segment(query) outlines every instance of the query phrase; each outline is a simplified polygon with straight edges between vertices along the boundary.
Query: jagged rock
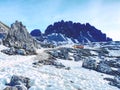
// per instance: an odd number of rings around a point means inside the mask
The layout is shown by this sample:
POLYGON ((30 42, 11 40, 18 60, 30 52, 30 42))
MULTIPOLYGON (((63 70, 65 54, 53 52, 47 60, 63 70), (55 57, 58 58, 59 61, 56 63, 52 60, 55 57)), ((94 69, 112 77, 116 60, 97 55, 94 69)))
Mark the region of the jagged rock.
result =
POLYGON ((90 59, 85 59, 83 62, 82 67, 94 70, 96 70, 97 66, 97 64, 96 60, 90 59))
POLYGON ((112 67, 119 68, 120 68, 120 59, 112 59, 114 60, 105 61, 105 63, 112 67))
POLYGON ((69 55, 68 50, 67 48, 61 48, 59 49, 48 51, 49 54, 56 58, 65 59, 67 59, 65 60, 69 59, 69 55))
POLYGON ((30 88, 30 79, 26 77, 13 75, 11 79, 10 83, 9 83, 6 85, 12 86, 16 86, 17 88, 21 88, 25 86, 26 88, 30 88))
POLYGON ((26 55, 26 51, 23 49, 17 49, 16 52, 17 54, 22 55, 26 55))
POLYGON ((81 56, 77 54, 74 54, 73 57, 74 57, 74 61, 80 61, 81 60, 81 56))
POLYGON ((113 71, 110 66, 104 63, 105 62, 100 62, 97 67, 97 71, 108 74, 112 74, 113 71))
POLYGON ((10 47, 12 48, 1 50, 1 52, 2 52, 9 55, 26 55, 28 53, 23 49, 15 49, 14 47, 10 47))
POLYGON ((88 41, 94 42, 107 41, 111 41, 113 40, 105 36, 107 35, 101 32, 101 31, 97 29, 93 26, 92 26, 88 23, 84 24, 78 23, 74 23, 71 21, 66 21, 66 22, 62 20, 63 21, 57 22, 56 21, 53 25, 49 25, 45 31, 45 35, 53 35, 51 34, 56 33, 64 35, 65 37, 72 38, 75 40, 75 39, 79 42, 90 42, 88 41))
POLYGON ((35 54, 36 52, 35 53, 35 48, 39 48, 40 47, 40 43, 39 45, 36 40, 31 37, 31 36, 27 31, 26 27, 20 22, 17 21, 11 25, 11 28, 8 33, 7 37, 3 40, 3 44, 6 46, 13 47, 21 49, 25 49, 25 51, 30 52, 26 54, 35 54))
POLYGON ((115 76, 113 80, 111 80, 110 85, 115 86, 119 88, 120 88, 120 76, 115 76))

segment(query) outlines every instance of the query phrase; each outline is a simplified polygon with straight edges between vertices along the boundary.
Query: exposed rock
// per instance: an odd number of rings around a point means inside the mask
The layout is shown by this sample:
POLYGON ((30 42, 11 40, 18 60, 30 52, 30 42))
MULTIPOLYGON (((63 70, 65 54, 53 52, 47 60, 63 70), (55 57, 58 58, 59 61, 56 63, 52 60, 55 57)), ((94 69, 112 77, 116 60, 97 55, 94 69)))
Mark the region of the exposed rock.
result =
MULTIPOLYGON (((23 77, 23 76, 16 76, 16 75, 13 75, 11 79, 10 83, 6 84, 10 86, 16 86, 17 88, 23 88, 26 87, 26 88, 30 88, 30 79, 26 77, 23 77)), ((22 89, 22 90, 26 90, 26 89, 22 89)), ((18 90, 19 90, 19 89, 18 90)), ((20 89, 21 90, 21 89, 20 89)))
POLYGON ((45 65, 52 65, 56 67, 57 68, 64 68, 65 67, 62 63, 58 62, 54 59, 50 59, 46 60, 41 60, 32 64, 37 65, 39 65, 39 63, 45 65))
POLYGON ((113 86, 115 86, 119 88, 120 88, 120 76, 115 76, 113 80, 111 80, 109 84, 113 86))
POLYGON ((108 74, 112 74, 113 71, 110 66, 109 66, 103 62, 100 62, 97 67, 97 71, 108 74))
POLYGON ((62 48, 58 49, 49 51, 46 51, 51 55, 56 58, 65 59, 67 59, 65 60, 69 59, 69 55, 68 50, 67 48, 62 48))
POLYGON ((9 27, 0 21, 0 38, 4 39, 5 38, 7 34, 10 29, 9 27))
POLYGON ((26 55, 26 51, 23 49, 17 49, 16 52, 17 54, 22 55, 26 55))
POLYGON ((82 67, 94 70, 96 70, 97 66, 97 64, 96 60, 90 59, 85 59, 83 62, 82 67))
POLYGON ((3 44, 6 46, 13 47, 21 49, 25 49, 25 51, 29 52, 26 54, 35 54, 36 52, 35 53, 35 48, 39 48, 40 47, 40 43, 39 45, 36 40, 31 37, 31 36, 27 31, 26 27, 20 22, 17 21, 11 25, 11 29, 10 29, 6 38, 5 39, 4 41, 3 39, 3 44))
POLYGON ((80 61, 81 60, 81 56, 76 54, 73 55, 75 61, 80 61))
POLYGON ((45 35, 53 35, 51 34, 56 33, 61 34, 65 36, 65 38, 67 37, 71 39, 71 38, 75 40, 75 39, 80 42, 89 42, 89 41, 93 42, 108 41, 112 41, 112 39, 105 36, 107 35, 101 32, 101 31, 97 29, 93 26, 92 26, 88 23, 84 24, 78 23, 74 23, 71 21, 66 21, 66 22, 62 20, 63 21, 57 22, 56 21, 53 25, 49 25, 45 31, 45 35))
POLYGON ((120 59, 112 59, 114 60, 105 61, 105 63, 109 65, 111 67, 120 68, 120 59))
POLYGON ((10 47, 12 48, 1 50, 1 52, 2 52, 9 55, 27 55, 27 52, 23 49, 15 49, 14 47, 10 47))

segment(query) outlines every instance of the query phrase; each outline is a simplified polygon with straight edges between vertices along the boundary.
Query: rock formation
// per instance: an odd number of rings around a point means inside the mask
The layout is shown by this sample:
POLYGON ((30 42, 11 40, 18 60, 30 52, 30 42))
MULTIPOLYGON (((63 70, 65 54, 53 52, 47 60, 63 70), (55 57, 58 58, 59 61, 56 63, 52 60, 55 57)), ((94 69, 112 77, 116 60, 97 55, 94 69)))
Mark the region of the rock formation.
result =
POLYGON ((7 37, 3 40, 3 44, 6 46, 11 47, 13 47, 17 49, 24 49, 25 50, 27 54, 34 54, 35 52, 35 48, 39 48, 40 47, 40 43, 39 45, 36 40, 32 38, 30 34, 28 32, 26 28, 22 23, 23 22, 20 22, 16 21, 16 22, 12 24, 10 30, 9 29, 7 37))

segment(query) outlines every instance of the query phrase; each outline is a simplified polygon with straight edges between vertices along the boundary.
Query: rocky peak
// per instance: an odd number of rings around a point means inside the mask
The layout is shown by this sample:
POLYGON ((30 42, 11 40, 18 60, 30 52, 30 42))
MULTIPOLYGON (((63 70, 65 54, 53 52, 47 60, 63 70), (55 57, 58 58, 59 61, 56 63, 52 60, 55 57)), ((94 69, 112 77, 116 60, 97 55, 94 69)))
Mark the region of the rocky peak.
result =
POLYGON ((33 52, 35 48, 39 48, 41 46, 39 45, 38 45, 37 41, 31 37, 31 36, 28 32, 26 28, 22 23, 23 22, 16 21, 15 23, 11 24, 11 29, 9 31, 7 36, 3 42, 3 44, 7 46, 12 47, 23 49, 24 49, 29 52, 33 52))
POLYGON ((112 39, 106 36, 106 34, 101 32, 101 30, 96 29, 96 28, 88 23, 84 24, 79 23, 75 23, 71 21, 63 21, 63 20, 60 22, 56 22, 52 25, 49 25, 45 31, 45 35, 48 35, 54 33, 60 33, 67 37, 71 38, 76 39, 80 42, 90 42, 88 41, 95 42, 108 41, 112 41, 112 39))

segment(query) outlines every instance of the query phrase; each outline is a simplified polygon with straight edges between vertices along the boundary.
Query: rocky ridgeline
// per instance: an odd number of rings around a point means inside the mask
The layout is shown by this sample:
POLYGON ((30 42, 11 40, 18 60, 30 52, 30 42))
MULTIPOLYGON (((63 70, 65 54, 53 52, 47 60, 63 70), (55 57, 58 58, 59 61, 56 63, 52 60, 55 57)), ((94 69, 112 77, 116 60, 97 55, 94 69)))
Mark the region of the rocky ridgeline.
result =
POLYGON ((30 34, 28 32, 26 28, 22 23, 23 22, 20 22, 16 21, 16 22, 12 24, 10 30, 9 30, 7 35, 5 39, 3 39, 3 44, 8 47, 10 47, 10 49, 5 50, 1 51, 3 52, 10 55, 17 54, 25 55, 32 54, 36 54, 36 53, 35 49, 38 48, 40 48, 40 44, 38 44, 36 40, 32 38, 30 34))

